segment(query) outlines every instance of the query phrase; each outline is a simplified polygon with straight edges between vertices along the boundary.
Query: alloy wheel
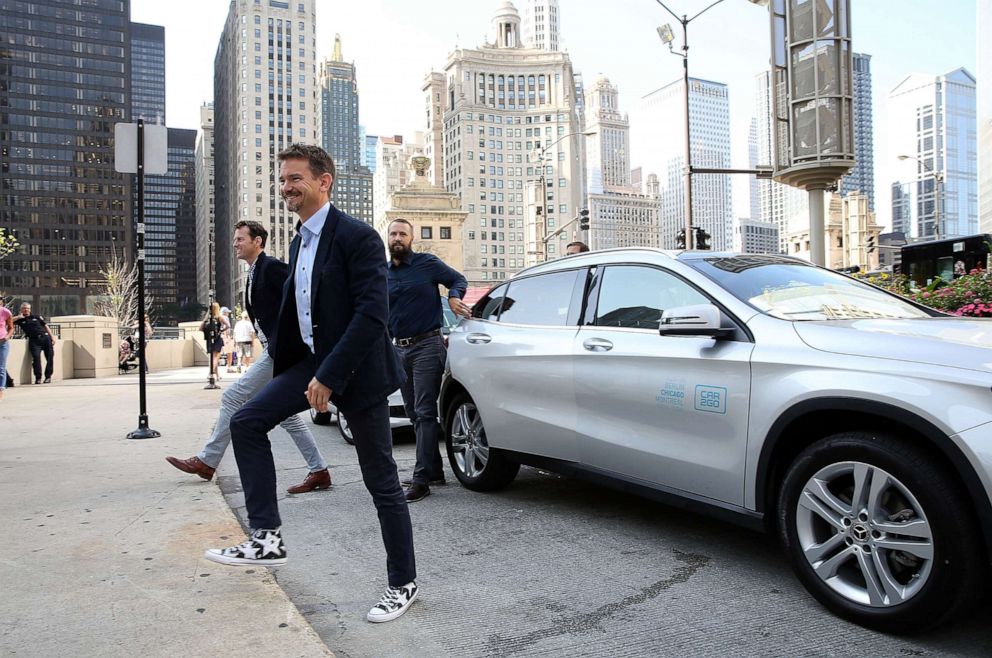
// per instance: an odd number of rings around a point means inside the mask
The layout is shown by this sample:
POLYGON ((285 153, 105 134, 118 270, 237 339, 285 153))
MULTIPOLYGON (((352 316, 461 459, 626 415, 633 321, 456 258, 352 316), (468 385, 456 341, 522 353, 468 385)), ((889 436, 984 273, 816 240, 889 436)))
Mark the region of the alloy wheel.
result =
POLYGON ((877 608, 885 608, 902 604, 917 595, 927 582, 933 568, 934 552, 933 532, 924 510, 915 496, 902 482, 884 470, 870 464, 850 461, 831 464, 817 471, 804 485, 795 510, 796 528, 799 547, 815 574, 836 593, 853 602, 877 608))

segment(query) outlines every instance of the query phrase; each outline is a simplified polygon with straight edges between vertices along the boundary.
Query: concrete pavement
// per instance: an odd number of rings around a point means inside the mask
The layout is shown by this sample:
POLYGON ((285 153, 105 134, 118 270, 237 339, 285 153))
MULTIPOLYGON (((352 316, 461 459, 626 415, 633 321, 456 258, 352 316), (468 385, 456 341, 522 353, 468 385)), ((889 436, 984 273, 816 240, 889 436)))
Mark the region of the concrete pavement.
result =
POLYGON ((166 453, 187 457, 197 453, 216 416, 221 391, 204 391, 206 368, 189 368, 150 375, 148 390, 150 425, 164 436, 140 442, 124 438, 138 424, 137 374, 10 389, 0 404, 0 513, 4 527, 0 566, 0 656, 213 656, 258 655, 311 657, 332 655, 266 569, 229 568, 201 558, 204 548, 239 543, 245 535, 216 485, 176 471, 163 460, 166 453))

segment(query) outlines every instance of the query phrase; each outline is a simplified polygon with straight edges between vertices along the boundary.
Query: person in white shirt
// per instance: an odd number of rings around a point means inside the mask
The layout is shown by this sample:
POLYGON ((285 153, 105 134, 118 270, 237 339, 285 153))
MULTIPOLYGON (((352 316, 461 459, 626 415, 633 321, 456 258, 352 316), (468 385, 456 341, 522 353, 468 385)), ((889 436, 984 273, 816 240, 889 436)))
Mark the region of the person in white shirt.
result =
POLYGON ((235 325, 233 331, 235 341, 237 345, 239 356, 239 361, 238 372, 242 372, 242 368, 251 365, 253 340, 255 335, 255 331, 253 326, 246 311, 241 313, 241 318, 235 325))

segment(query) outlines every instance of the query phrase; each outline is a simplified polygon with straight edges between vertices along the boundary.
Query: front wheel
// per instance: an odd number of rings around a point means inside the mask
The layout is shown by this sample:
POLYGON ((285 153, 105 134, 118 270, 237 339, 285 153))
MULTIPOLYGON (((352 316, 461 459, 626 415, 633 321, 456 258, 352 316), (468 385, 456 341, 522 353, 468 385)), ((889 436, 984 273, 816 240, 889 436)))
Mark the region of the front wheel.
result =
POLYGON ((807 448, 790 466, 781 489, 778 508, 779 536, 797 575, 812 595, 835 614, 870 628, 893 633, 915 632, 938 626, 975 598, 984 573, 977 523, 966 495, 955 479, 922 450, 893 436, 871 432, 849 432, 828 437, 807 448))
POLYGON ((448 410, 444 427, 447 452, 450 465, 456 477, 466 488, 477 491, 493 491, 505 487, 515 478, 520 467, 519 463, 513 461, 501 450, 489 447, 484 426, 479 411, 474 402, 468 395, 463 393, 457 396, 448 410))

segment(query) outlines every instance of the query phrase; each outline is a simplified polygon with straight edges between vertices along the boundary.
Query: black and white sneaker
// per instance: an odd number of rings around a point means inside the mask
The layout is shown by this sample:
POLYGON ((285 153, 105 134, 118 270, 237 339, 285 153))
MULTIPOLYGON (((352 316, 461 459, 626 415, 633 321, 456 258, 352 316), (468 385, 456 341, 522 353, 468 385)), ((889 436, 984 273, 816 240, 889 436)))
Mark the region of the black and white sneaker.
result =
POLYGON ((286 551, 281 536, 280 528, 272 530, 262 529, 253 531, 248 540, 239 545, 221 549, 208 549, 203 556, 207 559, 222 564, 233 565, 278 566, 286 563, 286 551))
POLYGON ((374 623, 387 622, 395 619, 405 613, 417 596, 419 591, 415 582, 411 582, 401 587, 388 587, 381 599, 367 614, 367 620, 374 623))

